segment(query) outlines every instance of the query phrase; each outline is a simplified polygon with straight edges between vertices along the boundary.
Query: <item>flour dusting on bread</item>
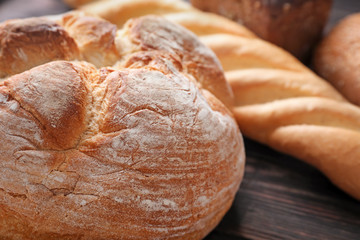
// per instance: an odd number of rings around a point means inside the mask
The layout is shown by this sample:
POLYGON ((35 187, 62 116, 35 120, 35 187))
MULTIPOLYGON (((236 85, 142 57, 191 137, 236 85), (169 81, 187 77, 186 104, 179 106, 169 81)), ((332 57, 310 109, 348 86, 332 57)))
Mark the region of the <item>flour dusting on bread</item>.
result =
MULTIPOLYGON (((232 93, 225 79, 220 65, 211 51, 198 42, 197 38, 182 28, 157 17, 146 17, 130 21, 121 33, 116 31, 115 26, 103 20, 78 13, 70 13, 54 20, 47 19, 41 26, 52 34, 58 34, 54 47, 59 43, 75 45, 68 51, 75 51, 58 58, 44 54, 37 56, 25 46, 20 47, 17 53, 23 64, 21 68, 9 70, 0 63, 0 75, 6 78, 0 85, 0 132, 3 136, 0 148, 0 206, 0 219, 6 219, 0 227, 0 235, 5 237, 24 236, 34 239, 117 239, 121 238, 140 239, 179 238, 200 239, 213 229, 229 208, 241 181, 244 170, 244 151, 242 139, 237 125, 228 108, 232 103, 232 93), (156 33, 148 32, 148 25, 152 30, 161 29, 156 33)), ((25 19, 20 22, 10 22, 0 25, 0 31, 21 23, 29 24, 25 19)), ((38 42, 37 50, 44 53, 51 44, 38 42)), ((38 19, 31 19, 31 29, 38 29, 38 19)), ((32 36, 25 27, 23 37, 32 36)), ((20 61, 8 58, 11 65, 20 61)), ((31 43, 39 41, 32 37, 31 43)))

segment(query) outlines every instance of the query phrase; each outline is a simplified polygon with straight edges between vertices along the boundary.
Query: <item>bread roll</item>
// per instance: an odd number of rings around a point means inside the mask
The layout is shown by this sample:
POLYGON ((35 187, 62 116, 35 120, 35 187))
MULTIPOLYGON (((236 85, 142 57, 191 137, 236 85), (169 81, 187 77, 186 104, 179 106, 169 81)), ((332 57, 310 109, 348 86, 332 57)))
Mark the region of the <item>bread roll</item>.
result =
POLYGON ((2 79, 0 83, 0 239, 200 239, 207 235, 219 222, 231 205, 244 173, 244 151, 242 139, 236 122, 228 109, 218 98, 231 105, 232 96, 219 64, 213 53, 199 42, 195 36, 183 28, 158 17, 150 16, 131 20, 120 30, 103 20, 74 12, 54 17, 11 20, 0 25, 1 45, 0 58, 2 79))
POLYGON ((360 19, 360 14, 354 14, 349 16, 343 20, 336 26, 332 30, 323 40, 317 49, 314 59, 314 68, 319 74, 333 84, 347 99, 360 106, 360 68, 359 70, 360 62, 360 58, 358 54, 360 50, 360 33, 359 29, 360 19))
POLYGON ((191 3, 196 7, 202 10, 220 14, 242 24, 250 29, 260 37, 281 47, 288 51, 300 59, 304 59, 309 56, 310 51, 320 38, 322 34, 323 29, 326 24, 329 14, 331 8, 332 0, 274 0, 274 1, 260 0, 191 0, 191 3))
MULTIPOLYGON (((225 71, 226 77, 233 89, 235 97, 235 105, 233 112, 242 132, 250 138, 256 140, 284 153, 294 156, 318 168, 336 185, 355 198, 360 200, 360 108, 351 104, 327 82, 313 73, 290 54, 272 44, 255 37, 240 25, 236 26, 231 25, 221 30, 216 20, 223 21, 223 17, 199 12, 194 10, 182 12, 177 11, 164 13, 160 4, 164 1, 158 0, 160 9, 152 9, 154 13, 160 12, 165 17, 181 24, 190 29, 196 29, 195 33, 201 35, 200 40, 214 51, 221 62, 225 71), (187 18, 196 19, 206 15, 207 23, 197 21, 189 22, 187 18)), ((125 1, 117 1, 117 7, 108 8, 101 2, 82 7, 85 11, 103 16, 115 16, 124 9, 131 8, 132 3, 125 1)), ((119 15, 120 24, 125 20, 119 15)), ((136 14, 142 11, 138 6, 136 14)))

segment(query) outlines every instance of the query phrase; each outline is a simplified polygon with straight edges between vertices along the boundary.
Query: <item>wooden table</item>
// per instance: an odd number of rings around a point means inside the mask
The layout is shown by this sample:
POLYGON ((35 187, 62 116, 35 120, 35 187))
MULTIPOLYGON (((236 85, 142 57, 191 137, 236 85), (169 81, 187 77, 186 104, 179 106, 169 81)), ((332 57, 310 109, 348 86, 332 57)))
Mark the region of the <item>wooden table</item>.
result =
MULTIPOLYGON (((245 139, 245 143, 247 154, 247 163, 245 177, 232 207, 221 223, 205 240, 260 239, 328 239, 335 240, 339 239, 350 240, 360 239, 360 203, 345 194, 335 187, 317 170, 294 158, 281 154, 251 140, 245 139)), ((11 18, 35 16, 60 13, 69 9, 59 0, 0 0, 0 21, 11 18)), ((340 19, 351 12, 360 11, 360 0, 335 0, 327 31, 340 19)))

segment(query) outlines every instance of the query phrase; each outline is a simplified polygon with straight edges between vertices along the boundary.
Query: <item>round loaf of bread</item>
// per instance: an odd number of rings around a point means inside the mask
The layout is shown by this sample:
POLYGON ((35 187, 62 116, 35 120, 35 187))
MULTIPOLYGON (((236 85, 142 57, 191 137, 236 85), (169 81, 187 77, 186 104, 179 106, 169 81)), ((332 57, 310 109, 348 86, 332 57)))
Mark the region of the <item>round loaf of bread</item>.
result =
POLYGON ((61 16, 8 21, 0 25, 1 44, 0 49, 0 137, 0 239, 201 239, 217 225, 231 205, 242 178, 244 169, 244 152, 243 143, 237 124, 225 104, 231 104, 232 95, 226 83, 220 66, 213 53, 197 41, 196 37, 183 28, 157 17, 145 17, 129 21, 122 30, 103 20, 76 13, 61 16))
POLYGON ((360 106, 360 97, 359 93, 360 89, 360 58, 359 54, 360 48, 360 31, 358 30, 360 22, 360 14, 353 14, 343 20, 326 36, 317 49, 314 59, 314 66, 316 71, 323 77, 333 84, 347 99, 360 106))

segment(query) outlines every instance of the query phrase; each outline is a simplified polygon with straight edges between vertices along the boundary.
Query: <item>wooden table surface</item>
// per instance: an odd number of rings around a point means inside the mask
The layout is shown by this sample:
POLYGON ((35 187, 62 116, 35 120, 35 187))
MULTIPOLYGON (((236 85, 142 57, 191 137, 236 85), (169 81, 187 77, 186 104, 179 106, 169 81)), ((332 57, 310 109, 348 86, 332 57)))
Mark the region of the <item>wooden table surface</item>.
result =
MULTIPOLYGON (((334 186, 317 170, 294 158, 281 154, 253 141, 245 139, 245 143, 247 154, 247 161, 245 177, 231 209, 219 225, 205 240, 260 239, 307 239, 355 240, 360 239, 360 203, 345 194, 334 186)), ((69 9, 59 0, 0 0, 0 22, 10 18, 36 16, 60 13, 69 9)), ((333 10, 326 31, 330 29, 338 20, 352 12, 360 11, 360 0, 334 0, 333 10)))

